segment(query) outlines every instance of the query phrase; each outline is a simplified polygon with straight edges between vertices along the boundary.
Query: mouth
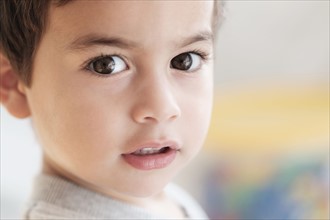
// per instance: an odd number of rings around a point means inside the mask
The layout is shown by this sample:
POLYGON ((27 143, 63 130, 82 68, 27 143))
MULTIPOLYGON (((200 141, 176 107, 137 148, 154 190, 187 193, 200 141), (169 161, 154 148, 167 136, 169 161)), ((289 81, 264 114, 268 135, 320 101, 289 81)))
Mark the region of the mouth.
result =
POLYGON ((132 153, 133 155, 140 156, 151 155, 165 153, 170 150, 172 149, 168 146, 165 147, 157 148, 147 147, 140 149, 132 153))
POLYGON ((140 170, 144 170, 161 169, 166 167, 170 165, 174 160, 179 149, 178 145, 174 142, 163 143, 163 144, 152 142, 154 143, 149 143, 145 144, 141 147, 138 147, 135 151, 128 153, 122 154, 123 159, 130 165, 135 168, 140 170))

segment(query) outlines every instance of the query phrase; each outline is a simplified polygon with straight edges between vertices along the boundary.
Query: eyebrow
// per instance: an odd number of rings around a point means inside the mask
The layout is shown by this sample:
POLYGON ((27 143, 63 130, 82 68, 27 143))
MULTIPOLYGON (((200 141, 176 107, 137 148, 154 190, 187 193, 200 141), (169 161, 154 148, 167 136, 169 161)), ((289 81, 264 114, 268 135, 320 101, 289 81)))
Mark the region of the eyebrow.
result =
POLYGON ((201 42, 205 41, 206 42, 213 43, 214 41, 214 37, 212 32, 208 31, 202 31, 204 32, 200 32, 197 34, 187 38, 185 38, 177 45, 180 47, 184 47, 197 42, 201 42))
POLYGON ((136 43, 134 42, 129 41, 125 39, 117 37, 112 37, 102 36, 94 34, 90 34, 78 38, 76 39, 68 45, 68 49, 71 50, 82 50, 90 47, 99 46, 109 46, 122 48, 124 49, 133 48, 137 47, 136 43))
MULTIPOLYGON (((142 45, 138 46, 140 45, 136 42, 130 40, 118 37, 113 37, 103 36, 95 34, 89 34, 78 38, 74 40, 68 45, 67 49, 70 50, 82 50, 86 49, 90 47, 101 46, 107 46, 116 47, 124 49, 131 49, 135 48, 142 47, 142 45)), ((205 41, 211 43, 215 40, 214 39, 212 32, 206 31, 204 31, 192 36, 185 38, 177 43, 175 43, 175 46, 180 47, 184 47, 197 42, 205 41)))

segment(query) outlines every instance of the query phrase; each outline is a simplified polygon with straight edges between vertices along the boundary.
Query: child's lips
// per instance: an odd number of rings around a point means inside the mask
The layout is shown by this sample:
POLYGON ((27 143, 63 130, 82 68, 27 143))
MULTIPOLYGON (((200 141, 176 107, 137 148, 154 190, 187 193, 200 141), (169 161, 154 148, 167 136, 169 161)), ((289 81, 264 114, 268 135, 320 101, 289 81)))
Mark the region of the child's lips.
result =
POLYGON ((122 154, 123 158, 126 162, 132 166, 137 169, 144 170, 159 169, 164 168, 171 164, 174 160, 176 156, 177 150, 178 152, 180 148, 176 141, 171 141, 159 142, 155 141, 153 142, 149 142, 144 144, 137 147, 131 152, 122 154))

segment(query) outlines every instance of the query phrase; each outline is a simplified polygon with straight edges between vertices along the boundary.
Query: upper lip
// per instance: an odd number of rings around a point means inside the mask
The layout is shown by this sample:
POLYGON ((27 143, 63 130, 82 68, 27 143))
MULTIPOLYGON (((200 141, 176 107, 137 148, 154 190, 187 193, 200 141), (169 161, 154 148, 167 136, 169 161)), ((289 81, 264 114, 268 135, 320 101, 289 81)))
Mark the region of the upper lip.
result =
POLYGON ((180 148, 178 142, 172 140, 160 141, 154 140, 156 141, 149 141, 142 144, 140 144, 136 146, 126 153, 123 154, 131 154, 144 148, 159 148, 168 147, 174 150, 179 150, 180 148))

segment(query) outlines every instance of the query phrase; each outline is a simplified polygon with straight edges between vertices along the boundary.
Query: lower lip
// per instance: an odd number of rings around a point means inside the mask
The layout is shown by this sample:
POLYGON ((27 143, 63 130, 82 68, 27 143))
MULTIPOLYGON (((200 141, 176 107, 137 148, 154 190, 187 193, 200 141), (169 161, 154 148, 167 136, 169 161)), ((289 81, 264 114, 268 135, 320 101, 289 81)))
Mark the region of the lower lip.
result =
POLYGON ((168 152, 158 154, 148 155, 141 156, 141 155, 128 154, 124 154, 123 157, 125 161, 136 169, 145 170, 159 169, 164 168, 170 165, 174 160, 176 156, 177 151, 173 149, 171 149, 167 151, 168 152))

